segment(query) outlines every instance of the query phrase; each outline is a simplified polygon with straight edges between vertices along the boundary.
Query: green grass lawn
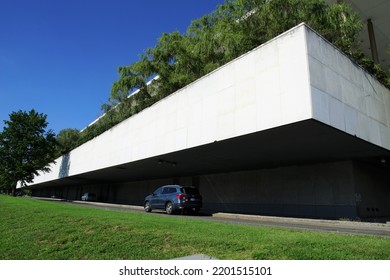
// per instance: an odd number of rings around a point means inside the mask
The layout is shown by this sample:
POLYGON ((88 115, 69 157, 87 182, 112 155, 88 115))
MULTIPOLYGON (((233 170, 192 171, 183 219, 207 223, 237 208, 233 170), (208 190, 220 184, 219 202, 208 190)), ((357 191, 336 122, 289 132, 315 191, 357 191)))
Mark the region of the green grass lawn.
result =
POLYGON ((179 216, 156 215, 99 209, 63 203, 36 200, 28 198, 16 198, 0 195, 0 259, 6 260, 33 259, 93 260, 100 259, 139 259, 168 259, 195 254, 205 254, 221 259, 335 259, 339 260, 350 259, 390 259, 390 238, 339 234, 248 226, 198 220, 179 216))

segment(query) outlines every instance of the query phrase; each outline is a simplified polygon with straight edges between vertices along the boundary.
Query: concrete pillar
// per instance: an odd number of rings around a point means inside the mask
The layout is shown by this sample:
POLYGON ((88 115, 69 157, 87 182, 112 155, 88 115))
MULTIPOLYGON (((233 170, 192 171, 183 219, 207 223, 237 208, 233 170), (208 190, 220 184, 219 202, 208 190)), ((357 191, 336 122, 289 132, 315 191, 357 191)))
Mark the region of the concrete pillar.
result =
POLYGON ((372 20, 368 18, 367 23, 368 33, 370 42, 370 46, 371 50, 372 58, 375 63, 379 64, 379 59, 377 47, 375 36, 374 28, 373 27, 372 20))

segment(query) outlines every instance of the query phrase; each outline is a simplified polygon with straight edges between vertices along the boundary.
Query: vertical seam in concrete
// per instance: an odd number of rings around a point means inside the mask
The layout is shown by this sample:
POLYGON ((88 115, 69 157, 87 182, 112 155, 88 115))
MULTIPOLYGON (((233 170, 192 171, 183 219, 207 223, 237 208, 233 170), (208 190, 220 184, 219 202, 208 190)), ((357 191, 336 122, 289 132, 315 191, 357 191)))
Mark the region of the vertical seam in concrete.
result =
POLYGON ((356 175, 356 163, 353 161, 351 161, 351 177, 351 182, 353 186, 353 193, 354 197, 353 198, 354 200, 353 205, 355 206, 355 210, 356 212, 355 214, 358 218, 360 215, 359 210, 359 206, 357 202, 357 198, 358 190, 360 194, 360 190, 357 188, 356 175))
POLYGON ((310 29, 305 25, 303 25, 304 30, 303 34, 304 40, 304 50, 306 55, 305 56, 306 62, 305 60, 306 68, 306 72, 308 91, 310 103, 310 109, 311 113, 310 118, 312 119, 314 118, 312 94, 311 80, 309 63, 309 59, 308 42, 308 32, 310 29))

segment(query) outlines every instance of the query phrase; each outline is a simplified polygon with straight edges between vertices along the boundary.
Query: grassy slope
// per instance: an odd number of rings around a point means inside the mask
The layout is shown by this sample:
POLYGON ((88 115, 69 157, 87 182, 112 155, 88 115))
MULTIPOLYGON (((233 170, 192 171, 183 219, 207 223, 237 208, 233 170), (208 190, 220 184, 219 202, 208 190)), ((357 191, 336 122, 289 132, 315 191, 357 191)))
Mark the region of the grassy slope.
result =
POLYGON ((175 217, 118 211, 110 211, 66 204, 41 201, 25 198, 16 198, 0 195, 0 259, 91 259, 166 259, 199 253, 207 254, 220 259, 390 259, 390 238, 346 235, 331 233, 326 233, 247 226, 195 220, 179 216, 175 217))

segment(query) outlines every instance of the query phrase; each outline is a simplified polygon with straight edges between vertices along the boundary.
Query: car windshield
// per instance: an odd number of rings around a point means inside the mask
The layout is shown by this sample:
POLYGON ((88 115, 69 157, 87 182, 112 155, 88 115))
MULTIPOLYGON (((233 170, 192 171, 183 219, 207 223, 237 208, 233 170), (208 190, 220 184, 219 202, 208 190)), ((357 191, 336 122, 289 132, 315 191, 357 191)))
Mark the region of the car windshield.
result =
POLYGON ((199 190, 196 188, 186 187, 182 187, 181 189, 181 193, 182 192, 186 194, 199 195, 199 190))

